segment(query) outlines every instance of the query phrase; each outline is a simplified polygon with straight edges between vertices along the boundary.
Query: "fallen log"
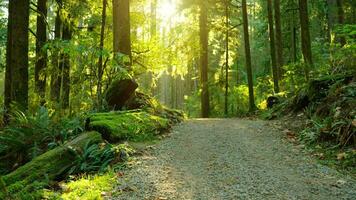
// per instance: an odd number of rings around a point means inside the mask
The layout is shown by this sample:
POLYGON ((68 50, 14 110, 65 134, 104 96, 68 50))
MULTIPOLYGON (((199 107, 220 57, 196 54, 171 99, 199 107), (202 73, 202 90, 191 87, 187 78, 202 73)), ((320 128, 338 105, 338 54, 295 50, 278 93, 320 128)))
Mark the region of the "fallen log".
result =
MULTIPOLYGON (((87 132, 83 133, 73 140, 68 142, 61 146, 55 148, 35 158, 31 161, 12 172, 2 177, 2 182, 5 186, 7 191, 12 195, 27 189, 28 186, 35 182, 39 183, 42 182, 49 182, 63 178, 63 176, 70 167, 72 167, 75 160, 75 155, 72 150, 81 151, 88 143, 91 144, 98 143, 102 141, 101 135, 99 133, 92 131, 94 132, 87 132)), ((4 198, 3 193, 2 195, 0 191, 0 199, 4 198)))

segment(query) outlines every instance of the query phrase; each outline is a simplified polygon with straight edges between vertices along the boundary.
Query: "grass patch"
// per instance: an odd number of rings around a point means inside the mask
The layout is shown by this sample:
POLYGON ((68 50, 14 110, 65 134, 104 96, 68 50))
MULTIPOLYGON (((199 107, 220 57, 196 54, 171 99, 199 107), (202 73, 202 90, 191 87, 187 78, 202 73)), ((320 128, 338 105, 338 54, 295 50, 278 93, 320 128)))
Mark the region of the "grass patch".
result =
POLYGON ((67 183, 61 183, 60 186, 62 190, 61 192, 55 192, 48 190, 43 190, 43 199, 58 200, 74 200, 78 199, 95 200, 100 200, 111 196, 111 192, 115 189, 114 188, 117 184, 117 176, 115 172, 111 171, 101 175, 85 175, 74 180, 72 180, 67 183))

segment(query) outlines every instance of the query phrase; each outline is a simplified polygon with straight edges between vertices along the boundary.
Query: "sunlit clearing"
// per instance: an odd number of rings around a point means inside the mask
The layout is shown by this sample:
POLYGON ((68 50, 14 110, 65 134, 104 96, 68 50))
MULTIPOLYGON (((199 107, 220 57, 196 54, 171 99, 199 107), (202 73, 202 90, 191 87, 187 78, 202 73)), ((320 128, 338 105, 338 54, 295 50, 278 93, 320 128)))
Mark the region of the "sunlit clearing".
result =
POLYGON ((158 10, 158 14, 162 19, 166 19, 172 17, 176 12, 176 7, 175 3, 169 0, 167 0, 163 2, 162 3, 159 7, 158 10))

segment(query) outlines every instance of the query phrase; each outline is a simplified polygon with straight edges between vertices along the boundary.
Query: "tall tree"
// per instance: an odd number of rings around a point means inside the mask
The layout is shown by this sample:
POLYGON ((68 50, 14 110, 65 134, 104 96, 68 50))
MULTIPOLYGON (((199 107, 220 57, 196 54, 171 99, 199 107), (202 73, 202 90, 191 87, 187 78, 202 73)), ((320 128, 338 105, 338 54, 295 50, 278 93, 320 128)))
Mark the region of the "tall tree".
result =
POLYGON ((45 70, 47 67, 47 54, 46 50, 43 49, 43 47, 47 41, 47 28, 46 24, 47 12, 47 0, 38 0, 37 5, 37 21, 36 42, 36 54, 35 75, 35 84, 36 90, 39 95, 41 99, 42 106, 45 102, 46 80, 46 75, 45 70))
POLYGON ((151 39, 155 37, 157 32, 157 0, 151 0, 151 19, 150 24, 151 22, 150 31, 151 39))
POLYGON ((272 66, 273 77, 274 85, 274 89, 275 93, 279 93, 279 79, 277 63, 276 58, 275 39, 274 28, 273 19, 272 0, 267 0, 267 6, 268 18, 269 30, 270 46, 270 50, 272 66))
POLYGON ((200 64, 201 78, 200 76, 201 84, 201 115, 204 119, 205 118, 209 117, 209 99, 208 78, 208 34, 209 36, 208 23, 207 6, 205 1, 204 0, 200 0, 199 2, 200 12, 199 20, 200 36, 200 64))
POLYGON ((115 54, 116 53, 120 53, 125 55, 129 57, 130 61, 126 63, 123 63, 130 66, 132 61, 131 47, 130 28, 130 0, 113 0, 113 31, 114 43, 113 45, 115 54))
POLYGON ((281 21, 280 4, 280 0, 274 0, 274 8, 275 16, 274 14, 275 21, 276 35, 275 33, 276 39, 276 50, 277 62, 278 74, 280 80, 281 78, 283 69, 282 68, 284 64, 283 57, 283 39, 281 21))
POLYGON ((304 67, 305 75, 306 80, 309 80, 309 71, 310 69, 313 65, 312 56, 311 45, 309 27, 308 7, 307 0, 299 0, 299 12, 300 18, 301 34, 301 38, 302 52, 304 60, 306 64, 304 67))
POLYGON ((229 115, 228 114, 228 97, 229 81, 228 77, 229 65, 229 7, 230 1, 228 0, 226 0, 225 5, 225 18, 226 22, 225 23, 226 27, 225 46, 226 50, 225 55, 225 107, 225 116, 229 115))
MULTIPOLYGON (((60 106, 65 109, 69 107, 70 87, 70 56, 68 52, 64 52, 62 55, 62 61, 61 66, 62 70, 61 85, 61 101, 62 105, 60 106)), ((65 24, 64 22, 62 39, 69 42, 72 39, 71 20, 69 16, 66 23, 65 24)))
POLYGON ((16 102, 18 106, 22 109, 27 109, 28 105, 28 45, 29 9, 29 0, 9 0, 8 19, 7 41, 6 60, 5 87, 5 121, 8 120, 8 113, 11 104, 16 102))
POLYGON ((249 39, 248 20, 248 15, 247 11, 246 0, 242 0, 242 8, 243 24, 245 53, 245 57, 247 74, 248 81, 249 95, 249 110, 252 111, 256 109, 254 98, 253 80, 252 71, 251 60, 250 43, 249 39))
POLYGON ((102 105, 102 85, 103 71, 104 73, 103 67, 104 69, 103 62, 103 57, 104 41, 105 32, 106 20, 106 16, 107 0, 103 0, 102 5, 103 6, 102 11, 101 32, 100 30, 100 41, 99 48, 101 52, 99 57, 97 73, 97 90, 98 108, 100 109, 102 105))
POLYGON ((343 4, 343 0, 326 0, 327 8, 326 16, 328 20, 327 26, 328 24, 328 39, 330 43, 333 42, 337 42, 342 46, 344 46, 346 42, 345 37, 341 36, 337 34, 335 36, 335 40, 333 41, 331 41, 332 36, 331 36, 335 30, 335 26, 344 24, 345 12, 344 14, 343 4))
MULTIPOLYGON (((337 7, 338 19, 338 23, 339 25, 343 25, 344 23, 344 13, 343 4, 343 0, 336 0, 337 7)), ((346 40, 344 36, 338 36, 337 39, 341 46, 344 46, 346 44, 346 40)))
MULTIPOLYGON (((51 74, 51 83, 50 81, 51 90, 50 92, 51 100, 57 102, 58 104, 60 100, 60 96, 61 80, 62 68, 60 64, 61 63, 59 58, 60 58, 58 49, 55 49, 52 56, 52 64, 54 69, 52 73, 51 74)), ((63 25, 61 17, 62 1, 63 0, 56 0, 57 4, 57 9, 56 13, 55 22, 54 39, 56 40, 60 40, 62 36, 62 27, 63 25)))

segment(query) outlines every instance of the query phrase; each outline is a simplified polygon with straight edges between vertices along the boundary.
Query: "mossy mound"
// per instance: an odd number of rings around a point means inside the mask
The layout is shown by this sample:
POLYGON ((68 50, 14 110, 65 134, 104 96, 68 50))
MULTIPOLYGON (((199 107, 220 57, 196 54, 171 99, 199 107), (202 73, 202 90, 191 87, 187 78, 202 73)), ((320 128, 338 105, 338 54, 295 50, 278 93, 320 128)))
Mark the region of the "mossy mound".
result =
POLYGON ((134 93, 138 86, 138 84, 132 79, 126 78, 128 79, 117 79, 112 82, 107 90, 106 89, 105 95, 105 99, 108 105, 111 110, 118 110, 122 109, 125 105, 125 104, 131 97, 134 93))
POLYGON ((86 125, 86 130, 94 130, 99 132, 102 134, 103 138, 110 142, 117 142, 121 140, 128 140, 137 141, 144 140, 148 138, 152 137, 166 130, 170 127, 169 120, 163 118, 159 116, 153 115, 141 110, 133 110, 131 111, 120 111, 104 113, 100 113, 92 114, 88 119, 86 125))
POLYGON ((143 109, 148 108, 153 108, 155 107, 155 103, 153 99, 148 95, 141 92, 135 92, 125 104, 124 108, 127 110, 143 109))
POLYGON ((83 133, 73 140, 68 142, 62 146, 56 148, 41 155, 7 175, 3 176, 0 185, 0 199, 5 199, 5 197, 19 199, 31 193, 34 195, 37 190, 44 187, 53 181, 61 178, 65 175, 67 170, 74 164, 75 156, 72 150, 80 151, 88 144, 98 143, 102 141, 101 135, 96 132, 87 132, 83 133))
POLYGON ((179 110, 166 108, 163 108, 156 110, 156 112, 155 112, 157 115, 169 120, 170 125, 173 125, 182 122, 185 118, 185 116, 183 112, 179 110))

